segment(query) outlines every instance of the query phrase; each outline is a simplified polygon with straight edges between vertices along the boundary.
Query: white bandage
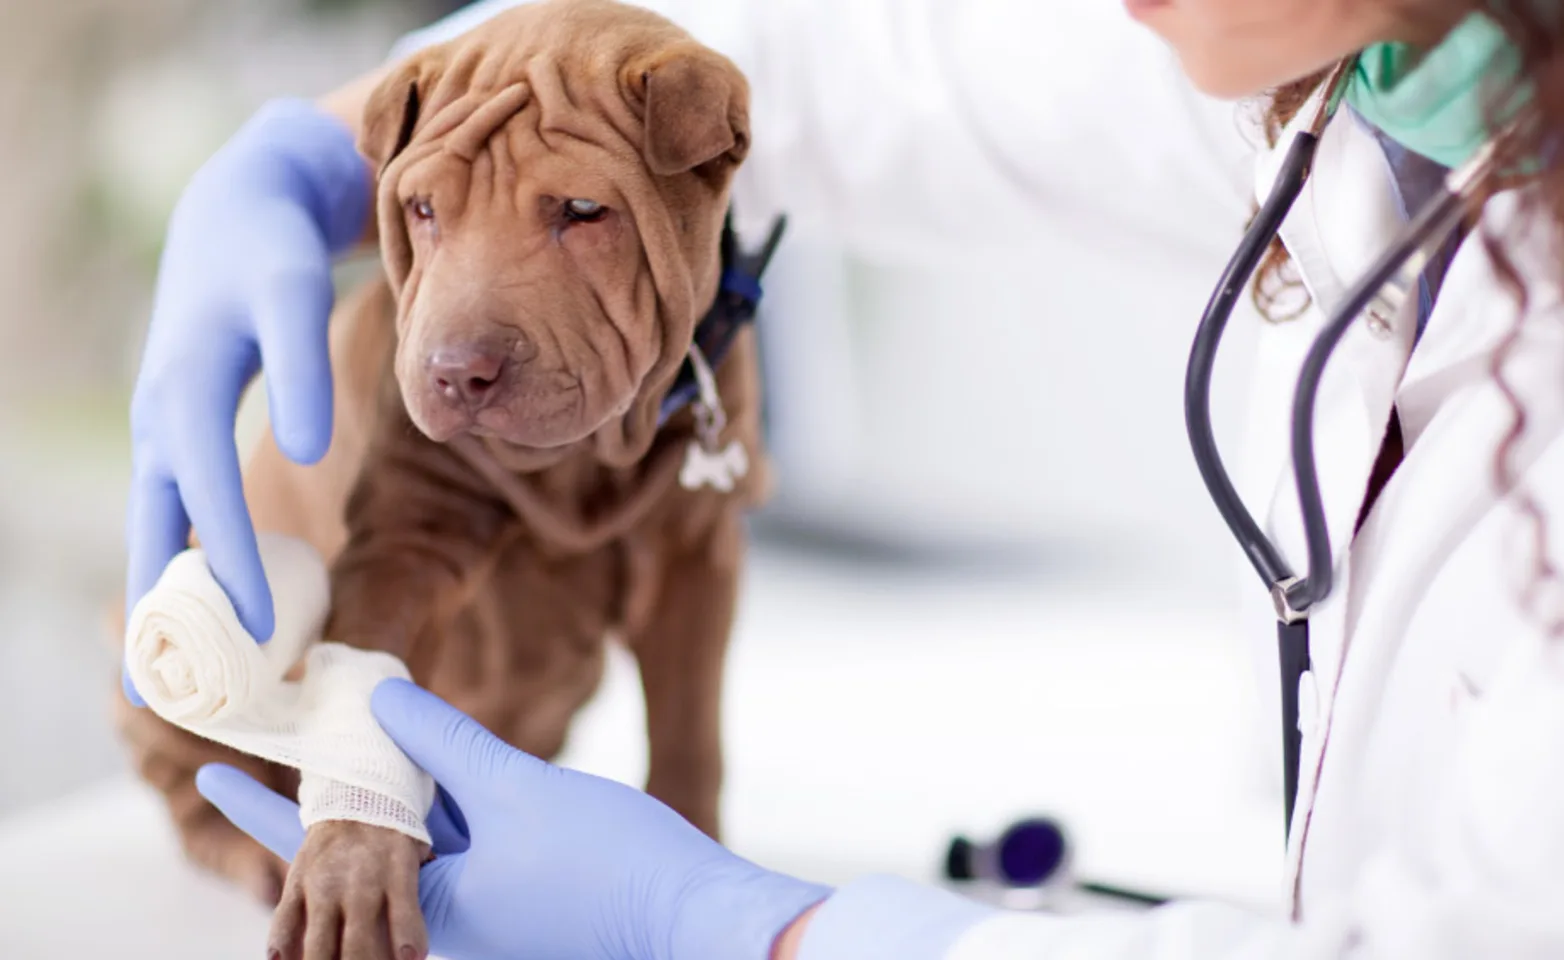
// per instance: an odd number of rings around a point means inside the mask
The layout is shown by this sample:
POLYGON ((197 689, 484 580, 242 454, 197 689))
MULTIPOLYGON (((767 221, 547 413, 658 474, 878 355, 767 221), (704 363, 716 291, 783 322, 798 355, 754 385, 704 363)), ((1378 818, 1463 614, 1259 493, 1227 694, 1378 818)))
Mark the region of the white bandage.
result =
POLYGON ((373 687, 388 677, 409 678, 407 666, 390 654, 317 641, 329 608, 329 580, 323 560, 311 546, 293 538, 262 534, 258 543, 273 599, 276 627, 270 641, 259 646, 240 624, 230 601, 211 573, 202 550, 188 550, 170 563, 154 588, 135 606, 127 624, 126 659, 130 676, 148 706, 162 718, 201 737, 300 771, 300 814, 304 826, 328 820, 346 820, 388 828, 429 843, 425 820, 433 799, 434 781, 411 761, 381 729, 370 710, 373 687), (284 678, 303 656, 305 674, 296 682, 284 678))

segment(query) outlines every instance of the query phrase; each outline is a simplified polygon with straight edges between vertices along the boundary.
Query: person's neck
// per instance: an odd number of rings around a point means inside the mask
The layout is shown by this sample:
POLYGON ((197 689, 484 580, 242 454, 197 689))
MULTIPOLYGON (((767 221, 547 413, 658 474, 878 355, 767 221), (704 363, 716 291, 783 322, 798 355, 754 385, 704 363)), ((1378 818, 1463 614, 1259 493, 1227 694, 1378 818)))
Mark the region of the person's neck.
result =
POLYGON ((1357 55, 1346 91, 1346 101, 1356 113, 1400 145, 1447 167, 1458 167, 1478 151, 1491 134, 1492 94, 1511 85, 1518 71, 1518 60, 1504 32, 1490 19, 1478 13, 1468 13, 1426 50, 1401 41, 1371 44, 1357 55))
POLYGON ((1404 44, 1415 49, 1425 51, 1435 48, 1465 17, 1470 11, 1446 0, 1424 0, 1399 11, 1394 21, 1387 28, 1383 35, 1375 38, 1375 42, 1404 44))

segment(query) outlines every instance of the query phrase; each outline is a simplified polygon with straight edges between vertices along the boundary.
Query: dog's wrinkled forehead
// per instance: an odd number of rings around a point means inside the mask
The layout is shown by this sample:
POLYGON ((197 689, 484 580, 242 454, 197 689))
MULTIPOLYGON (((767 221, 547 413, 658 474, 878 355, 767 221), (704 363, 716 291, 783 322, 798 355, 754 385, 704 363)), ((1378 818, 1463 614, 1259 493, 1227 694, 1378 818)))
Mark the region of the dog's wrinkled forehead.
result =
MULTIPOLYGON (((543 0, 504 11, 458 38, 413 54, 377 87, 366 106, 359 147, 380 174, 378 212, 382 249, 389 279, 398 289, 414 263, 397 191, 401 172, 436 153, 471 160, 523 110, 542 144, 591 143, 609 169, 635 171, 630 183, 616 176, 631 218, 650 252, 663 256, 705 254, 691 246, 690 223, 703 235, 719 226, 730 183, 749 146, 748 84, 733 64, 654 12, 609 0, 543 0)), ((677 263, 649 263, 659 287, 679 284, 677 263)))
POLYGON ((469 158, 517 112, 532 103, 540 111, 539 131, 570 135, 586 124, 598 140, 610 134, 639 152, 650 174, 668 178, 688 173, 720 177, 741 162, 748 146, 748 89, 742 74, 726 59, 693 41, 686 33, 654 13, 608 0, 546 0, 505 11, 456 40, 416 53, 374 91, 365 113, 360 148, 383 175, 408 147, 437 140, 449 152, 469 158))

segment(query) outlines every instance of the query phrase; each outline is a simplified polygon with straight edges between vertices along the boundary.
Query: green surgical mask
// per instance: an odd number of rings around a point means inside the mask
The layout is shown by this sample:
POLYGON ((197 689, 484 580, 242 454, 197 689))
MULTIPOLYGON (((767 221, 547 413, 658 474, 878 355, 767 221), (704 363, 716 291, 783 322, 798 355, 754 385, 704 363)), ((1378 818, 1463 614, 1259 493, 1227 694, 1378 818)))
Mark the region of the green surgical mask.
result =
POLYGON ((1454 169, 1472 156, 1491 136, 1486 113, 1490 97, 1504 93, 1518 73, 1518 56, 1501 29, 1491 20, 1479 14, 1471 14, 1431 51, 1418 51, 1404 44, 1386 43, 1366 48, 1360 55, 1346 89, 1346 100, 1362 117, 1406 148, 1454 169))

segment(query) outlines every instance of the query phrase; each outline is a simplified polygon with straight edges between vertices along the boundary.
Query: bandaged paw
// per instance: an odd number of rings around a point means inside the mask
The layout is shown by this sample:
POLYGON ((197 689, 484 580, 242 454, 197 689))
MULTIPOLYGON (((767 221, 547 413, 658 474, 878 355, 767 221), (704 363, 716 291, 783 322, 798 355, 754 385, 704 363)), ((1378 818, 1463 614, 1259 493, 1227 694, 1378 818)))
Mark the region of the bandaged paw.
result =
POLYGON ((168 722, 214 742, 300 771, 300 815, 305 826, 328 820, 346 820, 387 828, 429 843, 425 819, 433 799, 434 783, 384 733, 370 711, 370 697, 377 683, 391 677, 409 678, 407 667, 393 655, 319 641, 331 598, 325 562, 308 543, 265 533, 259 539, 262 563, 273 595, 275 626, 271 640, 260 645, 243 629, 230 601, 211 573, 203 551, 194 548, 173 559, 154 588, 136 605, 127 623, 125 651, 128 672, 148 707, 168 722), (302 657, 303 673, 298 681, 287 678, 302 657))

